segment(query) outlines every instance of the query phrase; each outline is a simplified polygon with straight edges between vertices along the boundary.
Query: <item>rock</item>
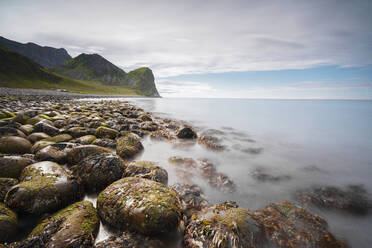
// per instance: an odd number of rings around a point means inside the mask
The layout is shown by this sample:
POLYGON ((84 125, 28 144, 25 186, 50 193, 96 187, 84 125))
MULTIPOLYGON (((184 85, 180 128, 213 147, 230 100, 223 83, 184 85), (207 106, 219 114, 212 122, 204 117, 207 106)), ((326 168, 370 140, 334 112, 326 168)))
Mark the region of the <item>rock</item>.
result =
POLYGON ((202 159, 198 162, 200 162, 201 176, 205 179, 207 180, 208 184, 223 191, 225 191, 232 192, 236 190, 236 186, 232 180, 226 175, 222 173, 216 171, 215 166, 212 162, 207 159, 202 159))
POLYGON ((49 141, 42 140, 38 141, 33 145, 31 149, 31 153, 35 154, 36 153, 40 150, 50 145, 55 144, 55 142, 49 141))
MULTIPOLYGON (((91 144, 97 139, 96 136, 92 135, 85 135, 73 140, 72 142, 77 143, 84 145, 88 145, 91 144)), ((97 145, 96 143, 95 145, 97 145)))
POLYGON ((34 143, 41 140, 50 138, 51 136, 45 133, 40 132, 36 132, 31 134, 26 138, 31 142, 34 143))
POLYGON ((149 121, 152 122, 152 119, 150 115, 146 114, 143 114, 139 116, 138 119, 143 122, 149 121))
POLYGON ((36 160, 41 161, 51 161, 56 162, 61 164, 65 164, 67 161, 67 155, 69 150, 75 147, 77 147, 77 145, 73 143, 58 143, 56 144, 52 144, 38 151, 35 156, 36 160))
POLYGON ((99 219, 96 210, 91 202, 87 201, 80 201, 69 206, 52 215, 51 217, 45 219, 38 225, 32 231, 25 240, 12 244, 9 248, 57 248, 61 247, 80 248, 88 248, 93 247, 95 239, 97 235, 99 227, 99 219))
POLYGON ((198 137, 198 143, 204 146, 209 149, 216 151, 220 151, 225 149, 225 147, 224 146, 219 144, 221 140, 216 137, 212 136, 203 136, 205 135, 198 137))
POLYGON ((51 125, 44 121, 40 121, 42 122, 38 122, 34 127, 34 131, 37 132, 42 132, 47 134, 51 136, 55 136, 55 135, 59 134, 59 130, 55 127, 51 125))
POLYGON ((17 234, 18 220, 16 213, 15 213, 10 209, 5 206, 5 204, 1 203, 0 204, 0 243, 5 242, 9 240, 17 234))
POLYGON ((106 148, 94 145, 80 145, 68 150, 67 153, 67 161, 69 165, 75 165, 82 161, 85 158, 92 155, 96 154, 109 153, 111 154, 111 151, 106 148))
POLYGON ((29 119, 31 118, 23 113, 25 112, 19 112, 12 120, 12 122, 17 122, 21 124, 26 124, 28 119, 29 119))
POLYGON ((157 124, 150 121, 148 121, 140 123, 139 128, 146 131, 156 131, 158 129, 158 125, 157 124))
POLYGON ((265 236, 260 223, 255 219, 255 215, 247 209, 237 207, 235 204, 225 203, 223 204, 210 206, 209 208, 205 208, 201 211, 193 215, 189 224, 187 225, 185 233, 185 248, 208 247, 233 247, 240 248, 263 247, 263 243, 265 236))
POLYGON ((116 147, 116 142, 113 140, 105 138, 101 139, 96 139, 91 143, 94 145, 100 146, 112 149, 115 149, 116 147))
POLYGON ((175 190, 179 195, 181 199, 186 207, 186 212, 188 217, 190 217, 193 212, 197 210, 200 210, 208 205, 208 201, 204 195, 202 189, 198 186, 194 184, 190 185, 191 184, 182 184, 178 183, 171 186, 171 188, 175 190))
POLYGON ((115 138, 119 132, 117 130, 106 127, 101 126, 96 129, 95 136, 98 138, 104 138, 115 139, 115 138))
POLYGON ((16 115, 12 112, 1 110, 0 111, 0 119, 2 120, 6 119, 5 120, 13 119, 16 115))
POLYGON ((47 141, 51 141, 56 143, 63 142, 67 142, 71 140, 72 138, 72 136, 68 134, 60 134, 58 135, 44 139, 47 141))
POLYGON ((7 193, 11 187, 17 184, 18 184, 18 180, 13 178, 0 178, 0 202, 3 202, 7 193))
POLYGON ((26 123, 32 125, 34 125, 41 121, 45 120, 44 119, 38 116, 34 116, 36 117, 33 117, 27 120, 26 123))
POLYGON ((176 135, 178 138, 183 139, 192 139, 197 138, 197 134, 189 127, 185 126, 187 127, 182 127, 177 130, 176 135))
POLYGON ((319 216, 310 213, 306 210, 286 201, 283 201, 279 203, 271 204, 262 210, 257 210, 255 213, 256 219, 262 224, 270 247, 317 247, 322 248, 347 247, 345 244, 337 240, 328 230, 326 221, 319 216))
POLYGON ((0 127, 0 137, 13 136, 17 136, 25 138, 26 136, 23 132, 13 127, 8 127, 4 126, 6 127, 0 127))
POLYGON ((168 159, 168 162, 173 165, 178 166, 186 167, 191 168, 197 168, 197 164, 195 160, 191 158, 186 158, 178 156, 173 156, 168 159))
POLYGON ((23 169, 27 166, 34 163, 36 162, 31 158, 30 158, 23 156, 18 156, 12 155, 14 156, 4 155, 0 155, 0 177, 13 178, 19 178, 20 175, 23 169))
POLYGON ((78 200, 82 194, 78 181, 69 179, 69 174, 61 167, 57 164, 52 162, 41 162, 30 165, 23 170, 21 177, 23 180, 17 185, 11 188, 6 196, 5 201, 6 205, 18 212, 22 212, 31 214, 40 215, 46 213, 50 213, 64 207, 74 201, 78 200))
POLYGON ((119 156, 124 159, 132 158, 133 157, 141 151, 143 150, 143 146, 139 139, 135 137, 135 136, 131 134, 127 134, 127 135, 121 137, 117 139, 116 140, 116 151, 119 156))
POLYGON ((150 138, 156 140, 173 140, 174 138, 168 131, 162 130, 158 130, 150 133, 150 138))
POLYGON ((76 138, 87 135, 94 135, 95 133, 95 129, 83 127, 73 127, 67 130, 68 135, 69 133, 72 137, 76 138))
POLYGON ((137 233, 129 232, 123 232, 119 237, 111 236, 108 238, 102 241, 97 243, 94 247, 95 248, 150 248, 167 248, 170 246, 168 246, 161 241, 157 239, 152 237, 148 237, 137 233))
POLYGON ((86 191, 91 192, 98 192, 102 190, 115 181, 120 179, 125 169, 125 163, 122 159, 115 155, 108 153, 104 153, 100 154, 95 154, 87 157, 82 160, 79 164, 74 167, 74 173, 81 184, 85 186, 86 191))
POLYGON ((28 124, 24 125, 23 125, 18 129, 21 131, 25 134, 29 135, 30 134, 33 132, 34 128, 32 125, 28 124))
POLYGON ((97 201, 97 206, 98 212, 102 220, 114 227, 121 229, 130 229, 146 235, 152 235, 171 232, 176 230, 180 223, 182 216, 181 212, 182 208, 181 201, 175 191, 159 183, 146 179, 134 177, 128 177, 119 180, 109 186, 99 194, 97 201))
POLYGON ((349 185, 342 189, 331 186, 316 186, 310 189, 305 190, 301 190, 296 193, 296 200, 304 204, 311 204, 320 207, 332 209, 337 209, 356 214, 363 215, 368 214, 372 207, 372 201, 368 197, 367 191, 360 185, 349 185))
POLYGON ((139 177, 148 179, 167 185, 168 181, 168 174, 166 170, 160 167, 155 165, 154 163, 146 161, 136 161, 129 163, 123 175, 123 177, 139 177))
POLYGON ((31 151, 31 146, 32 146, 30 142, 24 138, 19 137, 15 136, 6 136, 8 137, 4 137, 0 138, 0 153, 11 154, 21 154, 30 153, 31 151))
POLYGON ((285 175, 275 176, 270 174, 266 172, 265 171, 264 169, 260 168, 256 168, 251 174, 254 179, 261 181, 274 181, 279 182, 277 181, 289 180, 291 177, 289 175, 285 175))

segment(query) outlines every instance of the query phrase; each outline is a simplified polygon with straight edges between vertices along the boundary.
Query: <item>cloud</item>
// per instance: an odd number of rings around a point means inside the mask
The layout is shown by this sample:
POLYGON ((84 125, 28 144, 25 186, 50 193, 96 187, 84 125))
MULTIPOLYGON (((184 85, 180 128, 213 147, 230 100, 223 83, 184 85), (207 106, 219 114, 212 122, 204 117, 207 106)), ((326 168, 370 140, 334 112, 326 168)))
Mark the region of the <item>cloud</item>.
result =
POLYGON ((325 65, 354 66, 372 64, 372 58, 369 54, 372 49, 372 14, 372 6, 369 0, 333 0, 321 1, 293 0, 271 1, 265 0, 259 1, 237 0, 228 1, 220 0, 200 0, 177 1, 172 0, 150 1, 141 0, 137 1, 102 1, 98 0, 62 1, 39 0, 29 1, 18 1, 2 0, 0 4, 0 29, 5 37, 25 42, 30 41, 46 45, 66 48, 74 57, 80 53, 99 53, 127 71, 139 66, 148 66, 152 68, 156 76, 161 77, 184 74, 238 71, 278 70, 287 69, 302 69, 325 65))

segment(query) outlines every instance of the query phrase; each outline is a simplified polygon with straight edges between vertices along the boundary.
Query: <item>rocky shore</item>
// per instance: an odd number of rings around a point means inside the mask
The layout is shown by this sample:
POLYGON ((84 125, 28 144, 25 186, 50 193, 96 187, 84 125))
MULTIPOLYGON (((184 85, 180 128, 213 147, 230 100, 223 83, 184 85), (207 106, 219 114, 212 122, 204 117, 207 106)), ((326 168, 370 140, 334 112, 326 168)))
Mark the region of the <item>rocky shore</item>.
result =
MULTIPOLYGON (((199 186, 187 183, 187 177, 198 176, 213 188, 228 193, 236 190, 236 185, 228 176, 218 171, 210 160, 170 156, 169 161, 186 182, 168 186, 168 173, 162 166, 152 161, 139 161, 135 158, 146 150, 141 141, 146 136, 161 142, 176 142, 180 144, 197 143, 216 152, 223 150, 220 140, 212 135, 201 135, 183 121, 159 118, 125 101, 74 101, 81 96, 58 92, 55 96, 43 91, 1 90, 0 105, 0 247, 149 247, 184 247, 188 248, 205 247, 247 248, 252 247, 348 247, 346 242, 335 237, 328 229, 325 219, 292 202, 284 201, 270 204, 265 208, 257 210, 244 209, 233 202, 209 203, 199 186), (101 224, 111 229, 113 236, 99 242, 95 241, 101 224), (82 199, 89 193, 98 194, 96 207, 90 202, 82 199), (29 225, 24 225, 25 220, 33 220, 29 225)), ((343 191, 331 188, 297 191, 298 201, 332 207, 359 214, 367 214, 372 205, 361 187, 351 187, 343 191), (334 203, 327 201, 323 198, 332 199, 334 203)), ((276 177, 257 169, 253 175, 258 180, 288 180, 286 176, 276 177)))

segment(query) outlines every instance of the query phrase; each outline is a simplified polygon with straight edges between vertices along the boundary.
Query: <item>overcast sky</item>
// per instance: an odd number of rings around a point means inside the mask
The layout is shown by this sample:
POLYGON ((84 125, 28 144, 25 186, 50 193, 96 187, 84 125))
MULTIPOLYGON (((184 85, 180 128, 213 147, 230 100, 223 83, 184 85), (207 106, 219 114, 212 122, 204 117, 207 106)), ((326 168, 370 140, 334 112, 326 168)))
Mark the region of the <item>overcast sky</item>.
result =
POLYGON ((50 0, 0 0, 0 35, 21 42, 33 42, 43 45, 66 48, 73 57, 81 53, 99 53, 112 62, 127 71, 140 66, 149 66, 154 72, 159 90, 167 96, 291 98, 372 98, 372 0, 293 0, 251 1, 187 0, 183 1, 171 0, 146 1, 142 0, 131 1, 73 0, 56 1, 50 0), (325 76, 321 78, 308 72, 317 73, 320 69, 325 76), (283 78, 291 79, 293 73, 297 74, 295 82, 283 78), (303 76, 298 76, 298 72, 303 72, 303 76), (340 79, 339 72, 345 76, 340 79))

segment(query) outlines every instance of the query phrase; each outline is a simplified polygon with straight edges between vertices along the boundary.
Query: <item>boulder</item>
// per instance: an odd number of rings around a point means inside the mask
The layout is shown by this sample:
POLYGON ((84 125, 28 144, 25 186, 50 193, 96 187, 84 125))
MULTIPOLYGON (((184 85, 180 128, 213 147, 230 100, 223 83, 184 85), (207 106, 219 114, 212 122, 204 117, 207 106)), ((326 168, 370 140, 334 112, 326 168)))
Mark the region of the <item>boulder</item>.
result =
POLYGON ((103 139, 96 139, 91 143, 94 145, 100 146, 112 149, 115 149, 116 147, 116 142, 113 140, 105 138, 101 138, 103 139))
POLYGON ((139 232, 146 235, 165 234, 177 230, 182 216, 182 205, 178 195, 175 191, 167 187, 160 183, 151 180, 135 177, 128 177, 116 181, 99 194, 97 201, 97 206, 98 212, 102 220, 114 227, 121 229, 128 229, 139 232))
POLYGON ((31 158, 26 156, 6 155, 0 155, 0 177, 13 178, 19 178, 20 175, 23 169, 27 166, 36 162, 31 158))
POLYGON ((57 143, 62 142, 66 142, 71 140, 72 138, 72 136, 68 134, 60 134, 58 135, 44 139, 47 141, 51 141, 57 143))
POLYGON ((117 139, 116 140, 116 151, 119 156, 124 159, 132 158, 133 157, 141 151, 143 150, 143 146, 141 142, 138 138, 131 134, 127 134, 127 135, 121 137, 117 139))
POLYGON ((0 127, 0 137, 11 136, 17 136, 25 138, 27 136, 24 133, 16 128, 7 126, 3 127, 0 127))
POLYGON ((95 132, 95 136, 98 138, 104 138, 115 139, 115 138, 119 132, 117 130, 110 128, 101 126, 97 128, 95 132))
POLYGON ((42 149, 50 145, 55 144, 55 142, 49 141, 42 140, 38 141, 33 145, 31 149, 31 153, 35 154, 36 153, 42 149))
POLYGON ((111 151, 106 148, 94 145, 79 145, 77 146, 72 148, 67 151, 67 161, 69 165, 75 165, 82 161, 85 158, 92 155, 96 154, 109 153, 111 154, 111 151))
POLYGON ((130 163, 129 163, 123 175, 123 177, 139 177, 148 179, 167 185, 168 181, 168 174, 166 170, 159 166, 158 166, 151 162, 147 161, 134 161, 130 163))
POLYGON ((50 138, 50 135, 49 135, 45 133, 40 132, 37 132, 30 134, 27 138, 30 142, 34 143, 41 140, 50 138))
POLYGON ((77 178, 80 183, 85 187, 86 191, 91 192, 98 192, 102 190, 115 181, 120 179, 125 169, 125 163, 122 159, 115 155, 108 153, 101 153, 92 155, 85 158, 78 164, 74 168, 74 174, 77 178))
POLYGON ((97 139, 96 136, 92 135, 84 135, 86 136, 82 136, 73 140, 72 142, 77 143, 84 145, 88 145, 91 144, 97 139))
POLYGON ((72 137, 76 138, 87 135, 94 135, 95 133, 95 129, 91 128, 81 127, 71 127, 73 128, 69 128, 66 132, 72 136, 72 137))
POLYGON ((40 150, 36 153, 35 158, 39 161, 53 161, 61 164, 65 164, 67 161, 67 154, 69 150, 77 146, 77 145, 73 143, 69 143, 65 142, 67 143, 60 143, 52 144, 40 150))
POLYGON ((208 201, 204 195, 202 189, 198 186, 194 184, 182 184, 178 183, 171 186, 171 188, 175 190, 179 195, 185 206, 186 213, 189 218, 192 214, 192 213, 208 206, 208 201))
POLYGON ((94 247, 95 248, 167 248, 170 247, 163 242, 157 239, 152 237, 148 237, 137 233, 129 232, 124 232, 118 237, 114 236, 110 236, 110 237, 104 240, 97 243, 94 247))
POLYGON ((203 135, 199 137, 198 138, 198 143, 202 145, 211 150, 217 151, 221 151, 225 149, 225 147, 219 143, 221 142, 219 138, 212 136, 207 135, 203 135))
POLYGON ((34 228, 27 238, 19 242, 14 243, 10 245, 10 248, 56 248, 60 247, 81 248, 89 248, 93 247, 99 228, 99 219, 96 210, 91 202, 87 201, 79 201, 61 210, 49 217, 45 219, 38 225, 34 228))
POLYGON ((34 128, 32 125, 28 124, 24 125, 23 125, 18 129, 21 131, 25 134, 29 135, 30 134, 33 132, 34 128))
POLYGON ((18 180, 13 178, 0 178, 0 202, 3 202, 7 193, 10 189, 13 186, 17 184, 18 184, 18 180))
POLYGON ((5 204, 1 203, 0 204, 0 243, 8 241, 17 234, 18 222, 17 214, 15 213, 10 209, 5 206, 5 204))
POLYGON ((176 135, 178 138, 183 139, 192 139, 197 138, 197 134, 192 130, 192 128, 185 126, 187 127, 182 127, 177 130, 176 135))
POLYGON ((9 136, 5 137, 1 137, 0 140, 0 153, 13 154, 21 154, 30 153, 31 151, 32 144, 26 139, 21 137, 15 136, 9 136))
POLYGON ((55 136, 55 135, 59 134, 59 129, 51 125, 44 121, 40 121, 42 122, 38 122, 34 127, 34 131, 37 132, 42 132, 47 134, 51 136, 55 136))

